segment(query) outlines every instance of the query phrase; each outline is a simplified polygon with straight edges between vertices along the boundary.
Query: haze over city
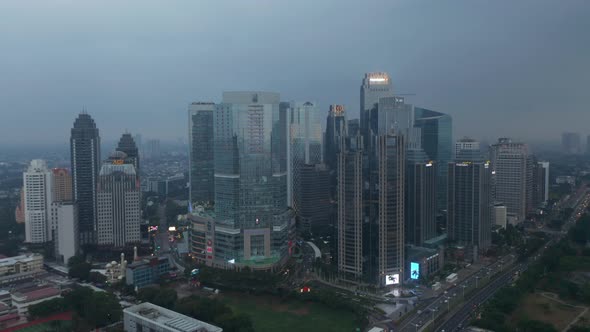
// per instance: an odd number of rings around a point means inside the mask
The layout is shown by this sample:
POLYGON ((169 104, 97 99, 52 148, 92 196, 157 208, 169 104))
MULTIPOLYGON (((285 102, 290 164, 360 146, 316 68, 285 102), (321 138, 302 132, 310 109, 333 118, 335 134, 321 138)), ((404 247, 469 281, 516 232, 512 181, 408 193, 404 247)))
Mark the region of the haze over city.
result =
POLYGON ((186 136, 186 106, 193 101, 219 101, 223 90, 258 90, 279 92, 282 100, 309 100, 318 102, 323 115, 328 113, 329 104, 345 104, 349 118, 358 117, 360 80, 365 72, 382 71, 390 73, 395 93, 417 95, 405 97, 410 103, 450 114, 453 118, 455 138, 467 135, 491 141, 503 135, 533 141, 557 140, 564 129, 588 134, 586 125, 590 120, 585 93, 590 83, 589 57, 590 5, 587 1, 547 1, 543 0, 509 1, 285 1, 266 0, 262 1, 176 1, 163 6, 159 1, 104 1, 96 3, 68 1, 1 1, 0 6, 0 38, 2 45, 0 56, 0 146, 66 144, 74 118, 84 107, 95 118, 104 139, 115 140, 125 129, 148 138, 171 140, 186 136))

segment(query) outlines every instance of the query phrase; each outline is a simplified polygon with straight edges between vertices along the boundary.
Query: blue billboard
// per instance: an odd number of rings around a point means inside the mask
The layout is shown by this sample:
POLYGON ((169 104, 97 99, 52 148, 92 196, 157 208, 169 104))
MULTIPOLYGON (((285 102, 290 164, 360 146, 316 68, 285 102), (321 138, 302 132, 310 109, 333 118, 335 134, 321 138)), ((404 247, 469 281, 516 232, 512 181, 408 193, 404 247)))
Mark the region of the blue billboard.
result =
POLYGON ((411 279, 415 280, 419 279, 420 273, 420 267, 419 263, 413 262, 412 261, 410 267, 411 275, 411 279))

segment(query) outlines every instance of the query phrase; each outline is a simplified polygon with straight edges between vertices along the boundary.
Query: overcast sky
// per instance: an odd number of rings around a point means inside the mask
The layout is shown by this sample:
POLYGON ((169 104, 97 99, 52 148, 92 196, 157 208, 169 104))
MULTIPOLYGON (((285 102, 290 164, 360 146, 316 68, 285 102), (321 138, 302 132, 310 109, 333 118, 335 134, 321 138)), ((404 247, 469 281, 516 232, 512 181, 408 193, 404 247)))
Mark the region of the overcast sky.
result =
POLYGON ((396 93, 416 93, 407 99, 416 105, 452 114, 456 137, 467 135, 489 138, 508 136, 529 140, 557 139, 562 131, 578 131, 584 135, 590 133, 590 0, 459 0, 455 1, 385 0, 256 0, 116 1, 0 0, 0 144, 68 143, 69 131, 78 112, 84 107, 94 117, 104 140, 114 139, 127 129, 146 138, 174 139, 187 136, 186 109, 191 101, 219 101, 223 90, 266 90, 280 92, 283 100, 318 101, 324 114, 331 103, 345 103, 349 117, 358 117, 360 84, 365 71, 386 71, 391 75, 396 93))

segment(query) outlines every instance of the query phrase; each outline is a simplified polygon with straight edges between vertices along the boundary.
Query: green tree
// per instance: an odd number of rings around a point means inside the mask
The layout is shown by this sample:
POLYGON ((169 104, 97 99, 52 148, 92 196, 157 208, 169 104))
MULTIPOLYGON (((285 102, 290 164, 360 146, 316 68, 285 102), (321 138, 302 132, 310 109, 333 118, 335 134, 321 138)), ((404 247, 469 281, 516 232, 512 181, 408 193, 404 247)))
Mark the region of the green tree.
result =
POLYGON ((82 315, 92 326, 101 327, 114 323, 120 320, 122 315, 122 309, 117 299, 113 294, 105 292, 94 292, 89 302, 85 304, 83 315, 82 315))
POLYGON ((28 310, 29 316, 33 319, 35 319, 52 315, 52 314, 61 313, 68 310, 69 308, 64 298, 58 298, 60 297, 41 302, 30 306, 28 310))

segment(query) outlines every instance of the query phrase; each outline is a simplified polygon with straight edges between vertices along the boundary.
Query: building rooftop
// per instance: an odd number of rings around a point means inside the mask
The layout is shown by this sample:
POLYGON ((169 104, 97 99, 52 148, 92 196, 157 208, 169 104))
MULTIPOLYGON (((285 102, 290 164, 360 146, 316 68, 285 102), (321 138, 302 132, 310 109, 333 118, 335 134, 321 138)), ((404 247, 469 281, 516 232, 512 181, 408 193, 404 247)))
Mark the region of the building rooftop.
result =
POLYGON ((13 297, 24 298, 28 302, 53 296, 60 295, 61 291, 59 289, 52 286, 42 285, 44 286, 37 286, 30 288, 22 289, 13 293, 13 297))
POLYGON ((156 324, 169 330, 172 329, 181 332, 222 332, 222 329, 218 327, 161 307, 148 302, 145 302, 140 304, 124 309, 124 313, 138 317, 156 324))
POLYGON ((40 258, 42 259, 43 257, 42 255, 36 254, 28 254, 24 255, 16 256, 5 258, 0 259, 0 267, 9 266, 11 266, 19 262, 22 263, 27 263, 40 258))

